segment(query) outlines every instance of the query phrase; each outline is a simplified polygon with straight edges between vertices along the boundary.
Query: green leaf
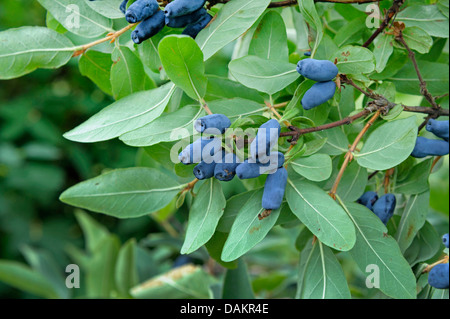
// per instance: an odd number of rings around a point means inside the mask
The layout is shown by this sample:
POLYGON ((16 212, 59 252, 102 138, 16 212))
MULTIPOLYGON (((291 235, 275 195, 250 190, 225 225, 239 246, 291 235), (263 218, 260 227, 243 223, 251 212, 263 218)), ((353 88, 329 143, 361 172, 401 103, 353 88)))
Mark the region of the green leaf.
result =
MULTIPOLYGON (((448 93, 449 81, 449 69, 447 64, 418 60, 418 66, 423 79, 427 85, 427 89, 434 95, 440 95, 448 93)), ((402 93, 420 95, 420 83, 414 67, 412 63, 408 62, 399 72, 394 75, 390 76, 386 79, 395 83, 397 90, 402 93)))
POLYGON ((212 237, 205 245, 210 256, 212 258, 224 267, 229 269, 233 269, 237 268, 238 264, 238 260, 237 260, 230 262, 225 262, 221 260, 221 256, 223 249, 223 248, 228 237, 228 235, 229 234, 218 231, 216 231, 212 237))
POLYGON ((419 27, 411 27, 405 28, 402 33, 405 41, 410 48, 422 54, 428 53, 433 45, 433 40, 431 36, 419 27))
POLYGON ((75 215, 76 219, 82 230, 86 246, 88 253, 92 254, 100 242, 110 234, 107 228, 103 225, 99 223, 93 218, 88 214, 80 210, 76 210, 75 215))
POLYGON ((412 267, 417 264, 421 262, 425 262, 436 256, 436 255, 440 250, 442 246, 442 238, 430 223, 426 221, 423 226, 418 232, 412 243, 404 253, 405 257, 408 261, 412 267))
POLYGON ((294 81, 300 76, 296 70, 296 66, 289 63, 277 61, 268 61, 255 56, 247 56, 231 61, 229 67, 232 76, 236 78, 239 82, 248 87, 253 88, 268 94, 273 94, 283 89, 294 81))
POLYGON ((119 218, 131 218, 146 215, 165 207, 173 198, 185 185, 180 185, 170 177, 163 173, 153 168, 131 168, 127 169, 120 169, 114 170, 97 177, 78 184, 68 189, 61 195, 60 200, 67 204, 87 209, 96 212, 102 213, 119 218))
POLYGON ((94 38, 112 31, 112 21, 93 10, 87 3, 87 1, 77 1, 75 4, 73 0, 38 0, 41 5, 54 16, 56 20, 62 24, 68 31, 77 35, 88 38, 94 38))
POLYGON ((226 205, 226 200, 222 190, 221 184, 216 179, 209 179, 201 186, 190 210, 188 225, 185 238, 181 252, 183 254, 188 254, 195 251, 211 239, 216 229, 218 223, 223 214, 224 209, 226 205))
POLYGON ((368 174, 366 169, 360 166, 355 162, 351 162, 348 166, 339 184, 338 188, 337 193, 342 200, 349 201, 355 201, 363 194, 368 181, 368 174))
POLYGON ((311 239, 304 250, 302 250, 300 259, 296 298, 299 299, 350 299, 351 297, 349 288, 342 268, 334 254, 330 248, 323 245, 318 239, 313 245, 311 239))
POLYGON ((232 122, 233 122, 240 118, 247 117, 253 115, 261 115, 267 108, 266 106, 253 101, 240 98, 233 98, 231 99, 215 100, 208 103, 209 107, 213 113, 218 113, 226 115, 230 120, 232 122))
POLYGON ((345 133, 343 132, 342 128, 337 127, 332 129, 323 131, 318 134, 327 140, 326 141, 325 145, 322 147, 321 152, 330 155, 339 155, 348 151, 349 142, 347 137, 345 133))
POLYGON ((175 89, 174 83, 169 83, 156 89, 134 93, 116 102, 105 108, 82 124, 70 131, 64 134, 64 137, 70 140, 80 142, 89 143, 109 140, 120 136, 125 133, 144 126, 159 117, 166 107, 175 89))
POLYGON ((394 50, 393 47, 393 43, 394 39, 393 35, 390 35, 383 33, 374 40, 374 48, 373 53, 375 57, 376 63, 376 72, 380 73, 384 70, 394 50))
POLYGON ((286 191, 286 198, 292 211, 309 230, 321 241, 326 245, 340 251, 347 251, 351 249, 355 242, 355 228, 343 209, 327 194, 321 189, 315 185, 305 181, 288 179, 288 185, 286 191))
POLYGON ((406 195, 418 194, 429 190, 429 184, 428 180, 433 160, 432 157, 413 166, 410 170, 406 178, 396 181, 394 189, 396 193, 400 193, 406 195))
POLYGON ((437 6, 441 13, 447 17, 448 19, 449 17, 449 0, 440 0, 437 2, 437 6))
POLYGON ((196 41, 203 52, 205 61, 207 60, 217 52, 231 42, 239 37, 251 27, 261 15, 267 7, 271 0, 234 0, 225 4, 220 10, 208 27, 204 28, 196 37, 196 41))
POLYGON ((396 242, 391 236, 387 235, 387 229, 377 216, 366 207, 356 203, 345 203, 348 215, 352 220, 356 228, 356 244, 350 252, 351 255, 361 270, 366 273, 366 268, 370 265, 376 265, 379 269, 379 282, 381 291, 390 297, 398 299, 416 299, 416 282, 415 277, 408 263, 403 256, 396 242))
POLYGON ((426 32, 431 36, 437 37, 448 38, 449 36, 449 32, 448 17, 442 14, 437 5, 412 5, 414 6, 409 6, 403 10, 397 15, 396 20, 399 21, 404 22, 407 27, 418 27, 422 29, 426 32))
POLYGON ((199 266, 188 265, 176 268, 166 273, 157 276, 139 285, 132 288, 131 294, 134 298, 141 299, 208 299, 211 297, 211 293, 209 289, 209 283, 208 276, 199 266))
POLYGON ((289 54, 287 44, 287 39, 286 28, 282 16, 278 13, 274 11, 270 11, 265 14, 254 33, 250 44, 248 54, 256 56, 266 60, 283 61, 287 62, 289 58, 289 54))
POLYGON ((165 114, 148 124, 144 126, 120 136, 120 139, 126 144, 132 146, 141 147, 154 145, 163 142, 168 142, 175 141, 192 136, 194 133, 194 124, 195 120, 205 114, 203 108, 199 106, 186 106, 174 112, 165 114))
POLYGON ((118 291, 122 296, 126 297, 130 297, 130 289, 135 286, 138 282, 138 275, 137 268, 135 262, 136 239, 130 239, 121 247, 118 253, 116 266, 115 273, 115 283, 118 291))
POLYGON ((96 0, 98 1, 86 1, 86 2, 93 10, 106 17, 112 19, 117 19, 124 18, 125 16, 122 12, 121 13, 120 6, 123 0, 106 0, 102 1, 96 0))
POLYGON ((241 208, 232 226, 227 240, 222 253, 222 261, 232 261, 237 259, 246 253, 266 237, 267 233, 272 229, 276 222, 280 213, 280 209, 272 211, 269 217, 259 220, 258 215, 264 211, 261 205, 261 200, 263 193, 263 189, 258 190, 260 191, 255 192, 241 208))
POLYGON ((118 100, 131 94, 134 93, 155 88, 155 83, 148 76, 145 72, 144 67, 140 59, 126 46, 117 46, 112 53, 113 64, 111 68, 111 84, 114 98, 118 100))
POLYGON ((261 104, 264 104, 264 99, 261 94, 257 91, 246 87, 235 81, 233 81, 227 78, 224 78, 212 75, 208 75, 207 78, 208 78, 207 91, 205 96, 205 100, 208 101, 239 98, 254 101, 261 104))
POLYGON ((87 76, 91 80, 104 92, 110 95, 113 95, 112 90, 110 79, 111 77, 111 68, 113 64, 110 54, 92 50, 89 50, 82 55, 79 61, 79 66, 80 72, 83 76, 87 76))
POLYGON ((113 290, 115 289, 115 284, 114 277, 117 257, 120 247, 120 241, 116 235, 111 234, 103 238, 94 249, 92 253, 92 258, 89 259, 87 267, 86 283, 87 298, 110 298, 113 290))
POLYGON ((306 22, 316 30, 315 36, 314 45, 311 51, 311 58, 313 58, 322 39, 324 31, 323 32, 322 20, 317 12, 314 0, 304 0, 299 2, 299 8, 306 22))
POLYGON ((205 75, 205 68, 203 60, 203 54, 195 41, 191 37, 185 36, 170 35, 164 38, 159 44, 158 50, 162 64, 168 77, 179 87, 185 91, 188 96, 195 100, 202 100, 206 92, 207 83, 207 79, 205 75))
POLYGON ((11 29, 0 32, 0 67, 0 80, 5 80, 19 77, 29 73, 39 68, 45 68, 49 69, 61 67, 69 61, 76 49, 69 39, 55 31, 42 27, 19 27, 21 28, 11 29))
POLYGON ((375 70, 375 58, 373 53, 368 49, 363 47, 347 45, 338 50, 333 56, 331 61, 338 60, 336 65, 339 69, 339 73, 348 74, 361 74, 370 73, 375 70))
POLYGON ((314 181, 322 181, 327 179, 330 177, 332 169, 332 162, 330 156, 325 154, 315 154, 308 157, 301 157, 296 159, 290 163, 295 171, 309 180, 314 181))
POLYGON ((255 299, 255 298, 250 281, 246 263, 243 259, 239 259, 238 263, 238 267, 235 269, 228 269, 226 272, 223 286, 222 299, 255 299))
POLYGON ((395 237, 401 250, 403 254, 411 244, 415 237, 418 231, 422 228, 425 223, 429 208, 430 193, 431 192, 427 191, 420 194, 416 194, 409 197, 402 212, 400 220, 395 237))
POLYGON ((361 35, 364 34, 363 31, 366 27, 366 21, 367 17, 363 16, 359 16, 361 17, 356 18, 349 22, 344 24, 339 30, 334 39, 333 39, 337 46, 340 47, 347 44, 358 43, 361 39, 361 35))
POLYGON ((385 170, 396 166, 408 158, 414 148, 417 136, 416 118, 414 116, 407 118, 388 122, 380 126, 372 132, 363 146, 360 152, 355 154, 358 164, 364 167, 375 170, 385 170))
POLYGON ((242 207, 243 207, 256 191, 252 189, 252 191, 245 192, 235 195, 228 199, 226 205, 224 213, 217 227, 217 231, 223 232, 225 233, 229 233, 236 218, 238 214, 242 207))
POLYGON ((5 283, 13 287, 33 294, 39 297, 54 299, 52 298, 58 298, 58 293, 49 281, 42 275, 38 272, 31 269, 27 266, 21 263, 14 261, 0 260, 0 281, 5 283))

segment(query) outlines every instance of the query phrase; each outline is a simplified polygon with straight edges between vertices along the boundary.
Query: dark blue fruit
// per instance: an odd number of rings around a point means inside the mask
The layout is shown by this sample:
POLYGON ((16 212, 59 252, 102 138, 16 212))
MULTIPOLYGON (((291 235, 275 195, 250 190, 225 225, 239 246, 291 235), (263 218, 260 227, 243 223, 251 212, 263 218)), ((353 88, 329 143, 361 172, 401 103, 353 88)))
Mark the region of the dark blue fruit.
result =
POLYGON ((442 140, 429 139, 424 137, 418 137, 414 148, 410 156, 417 158, 422 158, 428 156, 443 156, 449 154, 449 142, 442 140))
POLYGON ((448 143, 449 139, 449 121, 439 121, 432 119, 430 119, 427 124, 426 126, 426 130, 433 133, 434 135, 447 141, 448 143))
POLYGON ((281 207, 283 199, 287 182, 288 175, 287 171, 284 167, 280 167, 274 174, 269 174, 265 182, 264 191, 262 199, 262 207, 267 210, 275 210, 281 207))
POLYGON ((376 192, 372 191, 366 191, 357 201, 357 203, 359 203, 365 206, 369 209, 372 210, 373 206, 378 199, 378 196, 376 192))
POLYGON ((283 153, 278 152, 271 153, 269 158, 269 162, 264 164, 260 163, 256 163, 253 159, 247 160, 236 168, 236 174, 239 179, 247 179, 256 178, 265 173, 272 173, 278 168, 283 167, 285 158, 283 153))
POLYGON ((443 244, 444 244, 446 248, 449 248, 449 235, 448 233, 446 234, 442 237, 443 244))
POLYGON ((179 255, 175 260, 172 266, 172 268, 176 268, 187 264, 193 263, 193 259, 190 257, 186 255, 179 255))
POLYGON ((241 163, 238 157, 233 153, 230 153, 226 154, 223 161, 215 166, 215 169, 214 174, 215 178, 221 181, 231 181, 234 177, 236 173, 236 169, 240 164, 241 163))
POLYGON ((205 28, 212 19, 212 15, 207 14, 203 16, 195 23, 189 25, 183 30, 182 34, 187 35, 195 39, 199 32, 205 28))
POLYGON ((208 115, 197 120, 195 122, 194 126, 196 130, 201 133, 211 134, 215 134, 219 135, 225 133, 225 130, 231 126, 231 121, 225 115, 221 114, 211 114, 213 115, 208 115))
POLYGON ((127 22, 130 23, 135 23, 146 19, 154 15, 159 9, 159 3, 155 0, 137 0, 129 6, 125 13, 127 22))
POLYGON ((195 167, 193 171, 195 177, 200 180, 208 179, 214 176, 214 171, 216 166, 216 162, 209 163, 202 162, 200 163, 196 166, 195 167))
POLYGON ((335 78, 338 73, 338 68, 333 62, 326 60, 306 59, 302 59, 304 60, 299 61, 297 65, 297 72, 309 79, 319 82, 323 82, 330 81, 335 78))
POLYGON ((131 37, 134 43, 139 44, 155 35, 163 29, 165 25, 164 19, 164 15, 162 11, 158 11, 157 13, 141 22, 132 33, 131 37))
POLYGON ((219 153, 222 148, 221 139, 219 138, 202 137, 198 139, 193 143, 187 146, 179 155, 179 159, 183 164, 187 165, 195 163, 199 163, 203 161, 209 163, 216 161, 215 154, 219 153))
POLYGON ((201 17, 207 14, 207 13, 206 9, 202 7, 194 12, 186 15, 181 16, 165 17, 165 23, 168 27, 175 28, 183 28, 190 24, 197 22, 201 17))
POLYGON ((373 207, 372 211, 379 217, 382 222, 386 225, 390 218, 393 216, 396 205, 396 199, 394 195, 392 194, 385 194, 378 199, 373 206, 373 207))
POLYGON ((326 82, 320 82, 316 83, 305 93, 301 102, 302 105, 305 110, 309 110, 320 105, 324 103, 333 97, 335 93, 336 88, 336 84, 332 81, 326 82))
POLYGON ((265 158, 270 155, 271 149, 277 144, 279 136, 281 132, 281 127, 277 120, 272 119, 261 125, 255 138, 252 142, 250 146, 250 151, 251 157, 257 161, 264 161, 265 158))
POLYGON ((439 264, 433 267, 429 273, 428 277, 428 281, 429 285, 435 288, 440 289, 449 289, 449 263, 444 263, 446 264, 439 264))
POLYGON ((305 51, 304 56, 311 56, 311 52, 309 51, 307 52, 306 53, 305 51))
POLYGON ((199 9, 204 6, 206 0, 176 0, 166 5, 165 9, 165 13, 166 17, 181 16, 189 14, 199 9))
POLYGON ((120 5, 120 9, 122 13, 126 14, 126 9, 127 11, 126 5, 127 7, 128 0, 123 0, 123 1, 120 5))

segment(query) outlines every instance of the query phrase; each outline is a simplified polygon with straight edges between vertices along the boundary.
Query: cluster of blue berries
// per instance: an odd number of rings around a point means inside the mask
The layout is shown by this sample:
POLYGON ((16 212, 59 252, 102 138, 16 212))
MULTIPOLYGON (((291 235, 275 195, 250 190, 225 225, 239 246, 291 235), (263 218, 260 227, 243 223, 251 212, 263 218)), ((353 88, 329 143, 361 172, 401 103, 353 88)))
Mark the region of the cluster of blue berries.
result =
MULTIPOLYGON (((447 262, 448 263, 439 264, 433 267, 429 273, 428 277, 428 281, 429 285, 435 288, 440 289, 449 289, 449 263, 447 262)), ((449 235, 448 233, 444 235, 442 239, 444 244, 446 248, 449 248, 449 235)))
POLYGON ((308 58, 299 61, 297 65, 297 72, 306 78, 317 82, 304 94, 301 103, 305 110, 309 110, 322 104, 329 100, 335 95, 336 85, 333 79, 338 75, 338 69, 336 65, 330 61, 326 60, 319 60, 308 58))
POLYGON ((357 201, 358 203, 363 205, 370 209, 374 214, 378 216, 381 221, 386 225, 389 220, 393 216, 396 205, 396 198, 393 194, 389 193, 384 195, 379 198, 377 193, 373 191, 366 191, 357 201))
POLYGON ((426 130, 432 133, 440 139, 430 139, 423 137, 417 137, 415 148, 410 155, 416 158, 422 158, 428 156, 443 156, 449 154, 449 121, 438 121, 430 118, 426 126, 426 130))
POLYGON ((284 166, 284 155, 279 152, 270 152, 277 143, 281 131, 281 127, 277 120, 272 119, 261 125, 255 138, 252 142, 249 149, 251 157, 243 162, 233 153, 226 152, 222 147, 222 141, 219 136, 224 133, 230 127, 231 123, 229 119, 223 114, 213 114, 197 119, 194 125, 195 130, 208 136, 203 136, 183 149, 179 156, 180 162, 186 165, 198 163, 194 168, 193 173, 197 179, 202 180, 214 177, 221 181, 230 181, 237 175, 239 179, 245 179, 256 178, 263 174, 269 174, 265 183, 265 187, 262 202, 263 209, 272 210, 277 209, 281 206, 287 181, 287 172, 284 166))
POLYGON ((140 22, 131 35, 133 42, 139 44, 160 32, 166 25, 172 28, 185 28, 182 33, 195 38, 200 31, 207 26, 212 19, 212 17, 204 7, 206 0, 175 0, 167 4, 164 11, 160 10, 157 0, 136 0, 127 9, 128 0, 124 0, 120 6, 120 10, 124 13, 128 23, 135 23, 140 22))

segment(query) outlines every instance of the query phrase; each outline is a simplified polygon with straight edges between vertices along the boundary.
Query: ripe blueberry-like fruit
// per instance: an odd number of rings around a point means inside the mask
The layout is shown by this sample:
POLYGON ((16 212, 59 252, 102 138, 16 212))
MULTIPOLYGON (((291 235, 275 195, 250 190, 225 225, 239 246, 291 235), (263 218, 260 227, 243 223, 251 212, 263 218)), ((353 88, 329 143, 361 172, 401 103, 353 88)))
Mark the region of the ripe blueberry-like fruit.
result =
POLYGON ((418 137, 414 148, 410 156, 417 158, 422 158, 428 156, 443 156, 449 154, 449 142, 442 140, 429 139, 424 137, 418 137))
POLYGON ((335 78, 338 73, 338 68, 333 62, 326 60, 306 59, 302 59, 304 60, 299 61, 297 65, 297 72, 309 79, 319 82, 323 82, 330 81, 335 78))
POLYGON ((200 18, 207 14, 206 8, 201 8, 191 13, 186 15, 180 16, 165 17, 165 23, 168 27, 175 28, 183 28, 190 24, 197 22, 200 18))
POLYGON ((373 209, 373 206, 378 199, 378 196, 376 192, 372 191, 366 191, 357 201, 357 203, 359 203, 365 206, 371 210, 373 209))
POLYGON ((262 200, 262 208, 269 210, 275 210, 281 207, 283 199, 287 182, 288 175, 287 171, 284 167, 280 167, 275 173, 268 175, 265 183, 263 195, 262 200))
POLYGON ((435 288, 440 289, 449 289, 449 263, 444 263, 446 264, 439 264, 433 267, 429 273, 428 277, 428 281, 429 285, 435 288))
POLYGON ((165 25, 164 18, 164 14, 162 11, 158 11, 152 16, 146 19, 140 23, 132 33, 131 37, 134 43, 139 44, 155 35, 163 29, 165 25))
POLYGON ((393 216, 396 205, 396 199, 394 195, 392 194, 385 194, 378 199, 373 206, 373 207, 372 211, 379 217, 382 222, 386 225, 390 218, 393 216))
POLYGON ((252 158, 258 161, 264 161, 264 157, 265 158, 270 155, 271 149, 277 144, 279 136, 281 132, 281 127, 277 120, 272 119, 261 125, 255 138, 252 142, 250 146, 250 153, 252 158))
POLYGON ((159 3, 155 0, 137 0, 129 6, 125 13, 127 22, 130 23, 135 23, 141 21, 150 17, 154 15, 159 9, 159 3))
POLYGON ((225 115, 221 114, 211 114, 213 115, 208 115, 201 118, 195 121, 194 126, 197 131, 201 133, 210 134, 221 134, 225 133, 225 130, 230 127, 231 121, 225 115))
POLYGON ((212 19, 212 15, 207 14, 205 15, 204 15, 196 22, 187 26, 183 31, 182 34, 187 35, 195 39, 199 32, 205 28, 212 19))
POLYGON ((189 14, 199 9, 204 6, 206 0, 175 0, 166 5, 165 9, 165 13, 166 17, 181 16, 189 14))
POLYGON ((193 171, 194 175, 197 179, 202 180, 210 178, 214 176, 214 171, 216 166, 216 162, 208 163, 202 162, 200 163, 196 166, 195 167, 193 171))
POLYGON ((448 143, 449 139, 449 121, 439 121, 432 119, 430 119, 427 124, 426 126, 426 130, 433 133, 434 135, 447 141, 448 143))
POLYGON ((193 263, 193 259, 189 256, 185 255, 179 255, 175 260, 172 266, 172 268, 175 268, 180 267, 187 264, 193 263))
POLYGON ((214 155, 222 150, 221 138, 201 137, 191 144, 186 147, 179 155, 179 159, 183 164, 187 165, 195 163, 199 163, 202 161, 209 163, 215 161, 214 155))
POLYGON ((304 53, 304 56, 311 56, 311 52, 309 51, 308 51, 304 53))
POLYGON ((263 174, 268 173, 270 174, 275 172, 276 170, 284 165, 284 159, 285 161, 284 154, 278 152, 272 152, 269 157, 269 162, 263 164, 256 162, 253 160, 247 160, 240 164, 236 169, 236 174, 239 179, 247 179, 256 178, 263 174))
POLYGON ((333 97, 335 93, 336 88, 336 84, 332 81, 326 82, 319 82, 314 84, 304 95, 301 102, 302 105, 305 110, 309 110, 320 105, 324 103, 333 97))
POLYGON ((123 0, 121 4, 120 5, 120 11, 125 14, 126 14, 126 9, 127 11, 126 7, 128 2, 128 0, 123 0))
POLYGON ((214 174, 215 178, 221 181, 231 181, 234 177, 236 173, 236 169, 240 164, 241 163, 238 157, 233 153, 230 153, 226 154, 222 162, 217 164, 215 167, 214 174))
POLYGON ((448 233, 446 234, 442 237, 443 244, 444 244, 446 248, 449 248, 449 235, 448 233))

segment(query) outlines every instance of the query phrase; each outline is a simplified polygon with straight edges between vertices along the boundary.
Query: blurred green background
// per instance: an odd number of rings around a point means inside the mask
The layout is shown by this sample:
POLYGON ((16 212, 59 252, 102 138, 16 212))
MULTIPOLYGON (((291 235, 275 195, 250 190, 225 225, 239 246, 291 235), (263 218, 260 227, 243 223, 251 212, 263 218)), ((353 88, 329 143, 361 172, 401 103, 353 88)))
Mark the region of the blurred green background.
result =
MULTIPOLYGON (((78 224, 87 217, 75 209, 61 203, 58 198, 62 191, 79 182, 98 175, 106 169, 130 167, 152 161, 143 151, 126 146, 117 140, 92 144, 75 143, 64 139, 62 135, 114 101, 103 93, 88 79, 81 76, 74 58, 69 64, 59 70, 39 70, 21 78, 8 81, 0 81, 0 259, 56 270, 47 276, 61 287, 65 277, 64 268, 70 263, 82 261, 83 255, 79 252, 85 249, 83 230, 78 224)), ((176 235, 183 231, 183 223, 187 217, 187 211, 182 208, 173 216, 170 224, 160 223, 149 217, 126 220, 119 220, 100 214, 87 213, 93 218, 87 222, 96 232, 110 231, 122 244, 131 238, 136 238, 139 247, 136 259, 140 282, 170 269, 177 258, 183 238, 176 235)), ((295 279, 298 256, 295 246, 298 228, 276 228, 247 257, 253 280, 252 284, 259 297, 293 297, 295 293, 295 279)), ((0 2, 0 31, 26 25, 45 25, 45 12, 37 1, 25 0, 0 2)), ((443 167, 431 177, 433 213, 429 217, 442 233, 448 232, 448 194, 448 156, 443 167)), ((36 295, 12 288, 0 281, 0 298, 36 298, 36 295)), ((69 292, 64 292, 60 295, 67 298, 89 295, 93 297, 109 297, 108 292, 88 292, 83 288, 69 292)), ((194 263, 208 265, 209 256, 203 248, 191 256, 194 263)), ((215 73, 223 72, 227 59, 219 56, 207 66, 216 65, 215 73)), ((233 183, 224 188, 228 198, 243 186, 233 183)), ((341 259, 345 269, 356 269, 355 265, 344 254, 341 259)), ((352 286, 352 291, 357 297, 363 287, 352 286)), ((224 268, 210 269, 210 273, 224 274, 224 268)), ((362 276, 355 270, 352 276, 362 276)))

